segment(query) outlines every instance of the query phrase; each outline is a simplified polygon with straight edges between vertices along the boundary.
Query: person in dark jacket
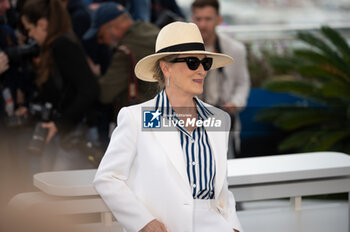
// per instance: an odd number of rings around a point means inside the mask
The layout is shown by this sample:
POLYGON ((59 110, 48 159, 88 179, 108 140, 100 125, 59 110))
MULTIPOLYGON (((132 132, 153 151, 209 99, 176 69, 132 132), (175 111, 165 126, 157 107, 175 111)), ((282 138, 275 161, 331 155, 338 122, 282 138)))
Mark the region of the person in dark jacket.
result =
POLYGON ((123 107, 130 103, 130 99, 136 99, 139 103, 150 99, 156 95, 158 89, 156 84, 137 80, 133 78, 134 74, 133 68, 138 60, 147 55, 153 52, 156 39, 159 29, 150 23, 139 21, 134 21, 124 7, 119 4, 111 2, 101 4, 92 14, 92 23, 90 29, 83 35, 85 40, 97 35, 99 43, 109 46, 114 52, 110 65, 105 74, 100 76, 99 81, 101 88, 100 101, 104 104, 108 104, 112 103, 116 100, 120 100, 123 107))
MULTIPOLYGON (((105 74, 99 76, 99 84, 101 89, 101 93, 99 99, 104 108, 106 118, 102 121, 115 123, 118 112, 121 107, 148 100, 155 96, 158 90, 158 84, 147 82, 137 79, 134 73, 134 65, 143 57, 150 54, 154 51, 154 47, 159 28, 148 22, 134 21, 124 7, 119 4, 111 2, 101 4, 92 14, 92 23, 90 28, 84 36, 84 40, 97 36, 99 43, 107 45, 114 52, 109 66, 105 74)), ((113 124, 103 125, 103 137, 108 137, 109 128, 113 128, 113 124)), ((92 70, 96 70, 93 66, 92 70)))
POLYGON ((67 10, 71 19, 72 27, 73 31, 81 43, 88 58, 89 62, 93 62, 95 64, 100 66, 101 73, 105 73, 110 63, 111 55, 112 55, 107 46, 98 43, 96 36, 88 40, 83 40, 83 36, 89 28, 91 23, 90 11, 87 7, 82 0, 61 0, 64 6, 67 10))
POLYGON ((86 113, 91 111, 96 103, 99 91, 97 81, 90 69, 83 51, 72 31, 71 22, 67 11, 59 0, 28 0, 23 7, 21 19, 24 26, 28 33, 28 35, 37 41, 41 48, 40 59, 36 83, 38 87, 38 92, 37 101, 43 104, 50 102, 57 113, 54 116, 49 122, 42 123, 41 126, 48 129, 48 134, 46 140, 48 142, 59 132, 64 135, 72 130, 86 115, 86 113))

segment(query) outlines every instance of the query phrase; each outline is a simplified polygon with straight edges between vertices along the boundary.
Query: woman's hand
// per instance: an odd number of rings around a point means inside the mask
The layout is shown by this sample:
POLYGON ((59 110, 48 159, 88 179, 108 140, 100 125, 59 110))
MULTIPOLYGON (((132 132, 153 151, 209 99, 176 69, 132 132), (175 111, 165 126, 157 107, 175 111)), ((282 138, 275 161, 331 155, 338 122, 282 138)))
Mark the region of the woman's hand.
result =
POLYGON ((47 143, 51 141, 51 140, 57 132, 58 130, 54 122, 50 121, 52 122, 43 123, 42 122, 41 127, 44 128, 48 129, 48 134, 46 138, 46 141, 47 143))
POLYGON ((9 61, 7 56, 4 52, 0 52, 0 74, 4 72, 9 68, 9 63, 8 65, 9 61))
POLYGON ((17 110, 16 108, 15 115, 19 117, 23 116, 27 116, 28 114, 28 108, 24 106, 20 106, 17 110))
POLYGON ((150 222, 144 227, 143 228, 140 232, 167 232, 166 228, 165 228, 164 224, 159 221, 155 219, 150 222))
POLYGON ((88 64, 90 68, 94 75, 95 74, 97 76, 101 75, 101 66, 97 64, 94 63, 91 58, 88 57, 87 60, 88 64))

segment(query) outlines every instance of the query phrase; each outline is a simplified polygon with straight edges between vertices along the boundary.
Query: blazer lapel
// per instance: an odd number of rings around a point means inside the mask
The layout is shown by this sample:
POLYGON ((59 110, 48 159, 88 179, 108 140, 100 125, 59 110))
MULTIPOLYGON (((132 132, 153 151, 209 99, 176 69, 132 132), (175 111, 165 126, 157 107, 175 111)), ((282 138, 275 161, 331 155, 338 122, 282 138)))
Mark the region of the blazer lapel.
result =
POLYGON ((224 132, 217 132, 209 130, 207 130, 207 132, 210 144, 215 160, 216 171, 215 184, 215 199, 217 199, 218 195, 221 191, 224 182, 224 178, 226 178, 226 166, 227 150, 227 146, 225 147, 226 142, 224 142, 226 138, 224 132))
POLYGON ((189 193, 191 193, 191 189, 190 188, 186 171, 186 165, 184 159, 183 150, 182 152, 181 146, 180 137, 178 132, 174 130, 168 131, 157 131, 157 129, 154 129, 154 134, 158 142, 157 142, 163 149, 165 154, 171 162, 182 179, 186 187, 184 188, 188 189, 189 193))

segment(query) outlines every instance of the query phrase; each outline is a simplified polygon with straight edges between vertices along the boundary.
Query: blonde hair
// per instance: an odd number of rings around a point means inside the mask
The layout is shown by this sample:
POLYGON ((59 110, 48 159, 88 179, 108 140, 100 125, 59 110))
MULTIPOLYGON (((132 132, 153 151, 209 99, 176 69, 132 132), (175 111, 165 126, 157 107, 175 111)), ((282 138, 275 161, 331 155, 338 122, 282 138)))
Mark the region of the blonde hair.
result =
POLYGON ((163 89, 165 86, 165 78, 160 66, 160 61, 170 62, 170 61, 174 59, 178 56, 176 53, 175 55, 171 55, 158 59, 153 68, 154 75, 153 73, 153 78, 157 80, 160 88, 163 89))

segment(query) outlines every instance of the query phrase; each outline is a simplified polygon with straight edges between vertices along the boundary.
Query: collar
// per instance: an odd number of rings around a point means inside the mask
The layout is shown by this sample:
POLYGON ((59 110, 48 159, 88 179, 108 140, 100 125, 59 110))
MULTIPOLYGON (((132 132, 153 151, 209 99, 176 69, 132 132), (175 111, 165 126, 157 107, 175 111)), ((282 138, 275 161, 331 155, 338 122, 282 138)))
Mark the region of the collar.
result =
MULTIPOLYGON (((159 111, 160 112, 162 117, 174 118, 175 114, 175 112, 172 107, 171 108, 170 102, 165 91, 165 89, 163 89, 156 97, 155 111, 159 111)), ((195 101, 197 110, 198 118, 205 120, 214 115, 214 113, 207 108, 201 100, 200 101, 197 97, 193 97, 194 101, 195 101)))

